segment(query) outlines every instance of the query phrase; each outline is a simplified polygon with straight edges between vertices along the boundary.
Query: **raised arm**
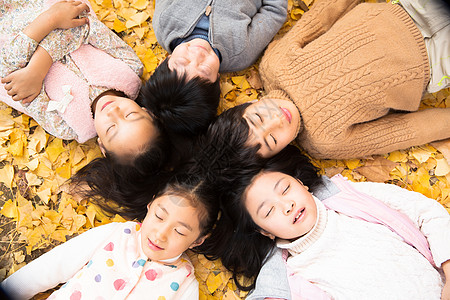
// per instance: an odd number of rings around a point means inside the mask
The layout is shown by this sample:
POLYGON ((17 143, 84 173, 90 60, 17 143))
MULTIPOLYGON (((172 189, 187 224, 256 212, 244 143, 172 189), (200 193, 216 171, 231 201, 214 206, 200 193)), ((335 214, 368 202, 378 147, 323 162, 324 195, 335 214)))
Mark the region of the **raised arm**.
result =
POLYGON ((4 280, 1 284, 2 288, 14 299, 29 299, 38 293, 46 291, 54 287, 60 283, 66 282, 71 278, 89 261, 96 249, 97 245, 109 237, 116 228, 117 223, 111 223, 106 225, 101 226, 91 229, 80 235, 56 247, 23 267, 4 280))
POLYGON ((287 276, 286 264, 282 256, 282 252, 280 249, 276 249, 271 257, 265 262, 260 271, 256 280, 256 288, 248 295, 246 299, 252 300, 275 299, 284 299, 291 300, 291 293, 287 276))
POLYGON ((246 51, 250 53, 254 53, 253 58, 251 54, 242 54, 242 59, 245 59, 253 61, 257 59, 263 50, 273 38, 285 22, 287 17, 287 0, 263 0, 262 6, 259 10, 253 17, 247 29, 247 42, 246 40, 247 47, 246 51))
POLYGON ((303 47, 310 42, 314 40, 330 29, 333 24, 354 7, 362 1, 360 0, 316 0, 309 11, 304 14, 296 24, 282 39, 284 41, 290 43, 296 43, 299 47, 303 47))
MULTIPOLYGON (((2 76, 1 82, 5 84, 5 88, 9 96, 16 101, 22 100, 24 103, 28 103, 37 97, 41 91, 43 81, 53 62, 52 55, 41 46, 36 48, 36 44, 40 42, 51 32, 57 28, 61 28, 66 29, 82 25, 87 23, 87 18, 77 18, 84 11, 89 10, 87 5, 78 1, 62 1, 53 5, 47 10, 42 13, 26 27, 21 34, 14 38, 2 49, 1 54, 4 59, 1 70, 2 76)), ((58 49, 64 49, 64 43, 52 47, 58 49)))
MULTIPOLYGON (((47 10, 43 12, 22 31, 5 42, 0 52, 1 63, 0 76, 4 77, 17 69, 25 67, 28 62, 36 50, 38 45, 44 38, 44 41, 48 39, 47 35, 58 28, 62 28, 66 29, 79 26, 87 23, 87 18, 76 18, 84 11, 89 10, 88 6, 78 1, 62 1, 53 5, 47 10)), ((52 46, 59 49, 64 47, 64 45, 56 44, 52 46)), ((47 51, 49 47, 44 47, 47 51)))

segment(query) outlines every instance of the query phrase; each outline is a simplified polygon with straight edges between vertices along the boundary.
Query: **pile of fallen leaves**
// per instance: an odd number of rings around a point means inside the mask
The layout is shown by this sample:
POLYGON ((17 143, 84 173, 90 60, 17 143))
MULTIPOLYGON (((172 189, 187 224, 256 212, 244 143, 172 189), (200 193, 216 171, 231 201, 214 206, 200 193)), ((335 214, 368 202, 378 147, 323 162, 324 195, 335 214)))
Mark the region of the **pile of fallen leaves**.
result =
MULTIPOLYGON (((70 176, 100 154, 98 146, 93 139, 81 145, 74 141, 63 141, 50 136, 33 120, 0 103, 0 238, 0 281, 39 255, 70 238, 91 228, 114 221, 124 221, 121 217, 108 218, 93 205, 85 201, 78 202, 67 190, 65 183, 70 176)), ((339 173, 355 181, 372 181, 392 183, 421 193, 438 201, 450 212, 450 186, 448 182, 450 178, 450 143, 440 142, 362 159, 344 160, 313 160, 325 175, 332 176, 339 173)), ((133 48, 146 67, 142 78, 147 80, 158 64, 168 55, 157 43, 151 23, 154 7, 153 0, 91 0, 92 7, 100 20, 117 33, 133 48)), ((231 278, 231 273, 226 271, 219 261, 210 261, 199 255, 189 253, 196 269, 196 276, 200 283, 200 299, 241 299, 247 294, 239 291, 231 278)), ((239 104, 259 98, 263 93, 256 64, 245 71, 221 75, 221 87, 222 99, 219 112, 239 104)), ((288 0, 289 17, 278 35, 283 35, 308 8, 313 0, 288 0)), ((422 102, 422 107, 450 107, 450 89, 426 96, 422 102)))

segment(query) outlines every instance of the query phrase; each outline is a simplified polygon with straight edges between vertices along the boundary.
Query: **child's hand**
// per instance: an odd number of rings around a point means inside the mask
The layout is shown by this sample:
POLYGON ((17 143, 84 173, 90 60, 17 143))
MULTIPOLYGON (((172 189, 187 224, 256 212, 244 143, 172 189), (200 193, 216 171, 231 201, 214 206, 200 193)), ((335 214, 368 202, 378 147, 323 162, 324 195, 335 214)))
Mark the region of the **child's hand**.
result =
POLYGON ((22 100, 23 104, 29 103, 35 99, 39 94, 42 88, 43 78, 42 79, 31 71, 28 66, 24 68, 16 70, 7 76, 1 79, 1 83, 5 83, 5 89, 7 90, 7 94, 11 96, 14 101, 18 101, 22 100))
POLYGON ((71 28, 83 25, 89 22, 87 17, 78 17, 84 12, 89 12, 89 8, 86 4, 79 1, 68 0, 55 3, 48 10, 43 13, 48 20, 53 26, 54 29, 58 28, 65 29, 71 28))

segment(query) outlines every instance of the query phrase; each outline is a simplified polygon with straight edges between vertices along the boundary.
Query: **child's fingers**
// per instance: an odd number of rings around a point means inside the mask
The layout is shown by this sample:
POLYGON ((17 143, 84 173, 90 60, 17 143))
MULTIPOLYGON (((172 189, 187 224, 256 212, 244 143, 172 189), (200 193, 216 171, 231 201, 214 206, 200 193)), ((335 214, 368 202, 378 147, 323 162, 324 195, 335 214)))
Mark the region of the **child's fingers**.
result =
POLYGON ((78 1, 77 0, 74 4, 81 15, 82 12, 89 12, 90 10, 88 5, 84 3, 78 1))
POLYGON ((2 78, 1 79, 1 83, 9 83, 11 81, 10 76, 11 75, 8 75, 2 78))
POLYGON ((31 95, 29 96, 24 98, 22 101, 23 104, 27 104, 31 102, 35 99, 36 96, 35 95, 31 95))
POLYGON ((88 18, 84 17, 83 18, 75 19, 72 20, 72 24, 74 28, 75 27, 81 26, 88 23, 88 18))

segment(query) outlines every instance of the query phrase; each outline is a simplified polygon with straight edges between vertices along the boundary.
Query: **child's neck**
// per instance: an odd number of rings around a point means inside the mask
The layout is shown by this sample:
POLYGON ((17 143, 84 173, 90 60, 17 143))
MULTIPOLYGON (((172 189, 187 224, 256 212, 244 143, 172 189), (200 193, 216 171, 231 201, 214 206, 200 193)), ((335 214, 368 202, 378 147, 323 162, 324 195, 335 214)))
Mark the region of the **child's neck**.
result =
POLYGON ((173 258, 168 259, 160 260, 157 262, 164 263, 173 263, 175 262, 181 257, 182 253, 181 254, 173 258))

